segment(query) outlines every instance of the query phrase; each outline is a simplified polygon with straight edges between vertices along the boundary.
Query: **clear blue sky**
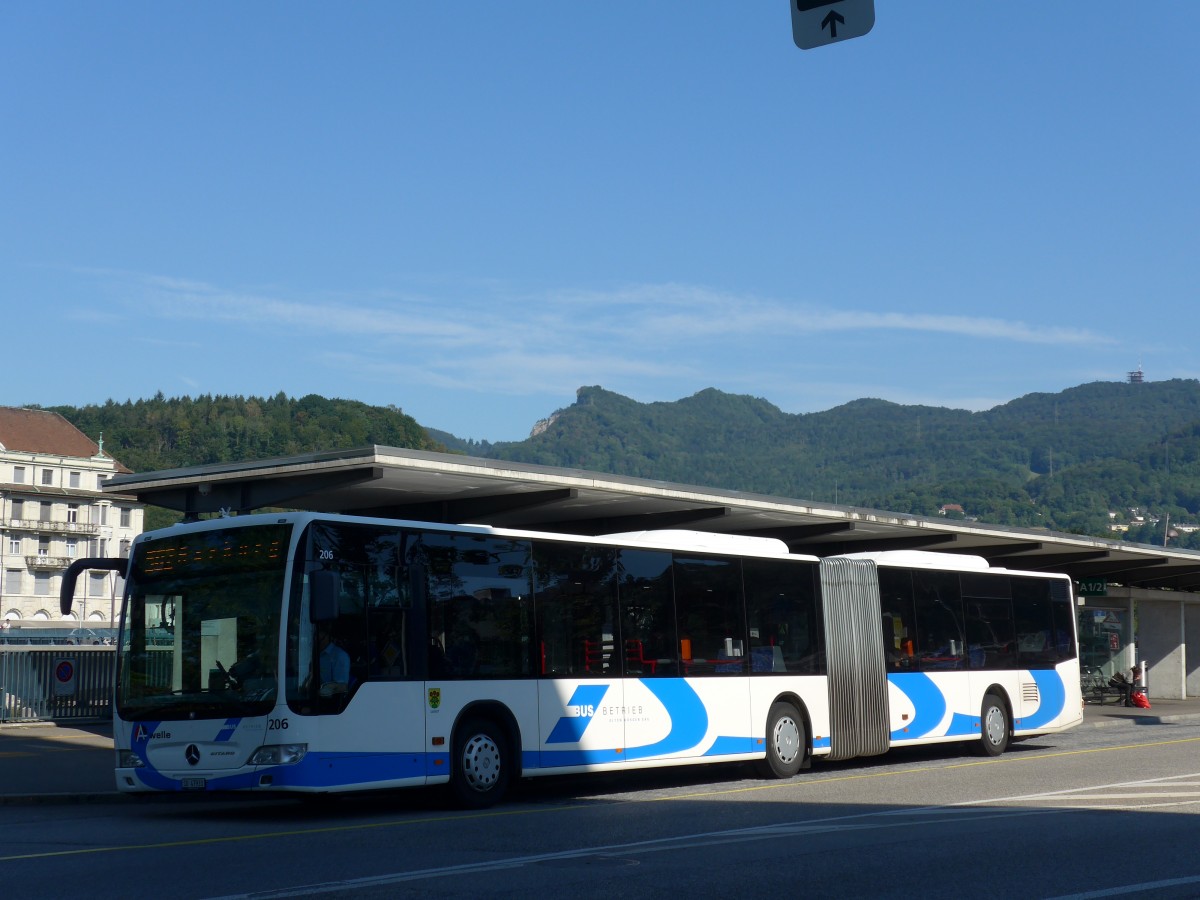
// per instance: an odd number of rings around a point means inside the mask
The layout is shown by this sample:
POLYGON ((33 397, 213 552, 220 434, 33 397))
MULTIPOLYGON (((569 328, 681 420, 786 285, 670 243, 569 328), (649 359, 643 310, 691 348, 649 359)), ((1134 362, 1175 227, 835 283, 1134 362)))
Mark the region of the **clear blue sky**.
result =
POLYGON ((820 411, 862 397, 975 410, 1144 368, 1148 380, 1199 376, 1197 282, 1200 240, 1200 3, 877 0, 875 29, 864 37, 804 52, 794 47, 786 0, 574 2, 9 2, 0 5, 0 288, 4 362, 0 404, 82 404, 164 395, 314 393, 400 407, 424 425, 483 440, 523 439, 538 419, 573 402, 577 387, 596 384, 641 401, 672 401, 708 387, 762 397, 790 412, 820 411))

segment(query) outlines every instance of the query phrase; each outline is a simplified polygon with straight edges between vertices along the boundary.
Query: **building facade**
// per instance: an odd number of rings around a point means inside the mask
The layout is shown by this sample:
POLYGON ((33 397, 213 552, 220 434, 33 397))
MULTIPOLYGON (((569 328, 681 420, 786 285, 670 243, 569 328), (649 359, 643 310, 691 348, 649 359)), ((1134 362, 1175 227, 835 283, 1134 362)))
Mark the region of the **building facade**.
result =
MULTIPOLYGON (((131 542, 143 530, 143 507, 127 497, 102 493, 102 485, 110 476, 130 471, 103 451, 102 443, 96 443, 56 413, 0 406, 0 620, 9 626, 24 622, 61 621, 58 594, 64 570, 77 558, 127 556, 131 542)), ((80 624, 108 625, 118 611, 122 587, 115 573, 95 571, 80 579, 74 611, 65 621, 80 624)))

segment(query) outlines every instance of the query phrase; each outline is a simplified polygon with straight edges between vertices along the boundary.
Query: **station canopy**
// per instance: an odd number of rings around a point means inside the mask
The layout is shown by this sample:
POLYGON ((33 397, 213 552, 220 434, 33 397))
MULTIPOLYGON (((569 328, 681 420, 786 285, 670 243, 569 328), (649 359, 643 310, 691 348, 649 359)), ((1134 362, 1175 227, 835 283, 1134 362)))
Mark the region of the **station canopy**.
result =
POLYGON ((1064 572, 1076 580, 1102 580, 1131 587, 1200 591, 1200 552, 1129 543, 1123 541, 888 512, 593 472, 380 446, 369 447, 250 462, 240 462, 115 476, 106 483, 104 491, 137 497, 139 502, 181 512, 189 519, 211 514, 242 514, 269 509, 292 509, 398 519, 592 535, 675 528, 784 540, 792 552, 825 557, 851 553, 907 549, 978 555, 993 565, 1013 569, 1064 572))

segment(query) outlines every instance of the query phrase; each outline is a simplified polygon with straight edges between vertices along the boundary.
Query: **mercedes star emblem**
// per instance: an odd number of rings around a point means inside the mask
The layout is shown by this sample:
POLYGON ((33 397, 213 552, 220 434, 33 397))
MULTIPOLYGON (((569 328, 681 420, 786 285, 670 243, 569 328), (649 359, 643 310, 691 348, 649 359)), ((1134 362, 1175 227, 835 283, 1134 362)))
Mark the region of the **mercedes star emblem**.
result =
POLYGON ((190 765, 194 766, 198 764, 200 760, 200 753, 198 747, 194 744, 189 744, 185 751, 185 758, 190 765))

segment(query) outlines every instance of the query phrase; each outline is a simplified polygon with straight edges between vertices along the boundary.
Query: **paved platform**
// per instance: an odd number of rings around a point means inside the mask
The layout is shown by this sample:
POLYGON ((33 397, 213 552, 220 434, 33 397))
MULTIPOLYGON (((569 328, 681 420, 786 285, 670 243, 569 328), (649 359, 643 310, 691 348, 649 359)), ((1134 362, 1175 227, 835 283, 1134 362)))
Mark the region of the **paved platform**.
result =
POLYGON ((1152 708, 1148 710, 1134 707, 1123 707, 1119 703, 1095 704, 1086 704, 1084 708, 1084 727, 1127 723, 1131 721, 1136 724, 1149 725, 1176 724, 1186 722, 1200 722, 1200 697, 1179 700, 1159 699, 1150 697, 1152 708))
POLYGON ((116 797, 112 724, 80 724, 30 723, 32 724, 0 724, 0 804, 15 802, 87 802, 99 799, 116 797))
MULTIPOLYGON (((35 723, 31 724, 0 724, 0 804, 111 802, 132 799, 117 792, 115 785, 112 728, 110 723, 84 724, 35 723)), ((1085 706, 1083 727, 1140 726, 1159 726, 1192 722, 1200 724, 1200 697, 1181 700, 1162 700, 1151 698, 1152 709, 1127 708, 1113 704, 1085 706)))

